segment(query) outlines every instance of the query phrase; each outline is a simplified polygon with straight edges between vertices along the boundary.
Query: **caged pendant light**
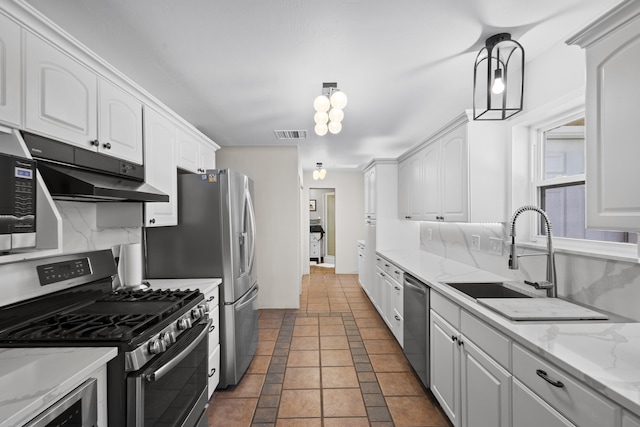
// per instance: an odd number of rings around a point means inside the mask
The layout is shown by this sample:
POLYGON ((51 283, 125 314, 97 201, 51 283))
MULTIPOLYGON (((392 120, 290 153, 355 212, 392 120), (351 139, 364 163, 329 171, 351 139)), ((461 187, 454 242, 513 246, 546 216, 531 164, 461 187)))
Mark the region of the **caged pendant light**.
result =
POLYGON ((524 68, 525 55, 523 47, 516 41, 511 39, 510 33, 502 33, 489 37, 486 41, 485 46, 481 49, 476 58, 474 69, 473 102, 473 120, 505 120, 521 111, 523 106, 524 68))

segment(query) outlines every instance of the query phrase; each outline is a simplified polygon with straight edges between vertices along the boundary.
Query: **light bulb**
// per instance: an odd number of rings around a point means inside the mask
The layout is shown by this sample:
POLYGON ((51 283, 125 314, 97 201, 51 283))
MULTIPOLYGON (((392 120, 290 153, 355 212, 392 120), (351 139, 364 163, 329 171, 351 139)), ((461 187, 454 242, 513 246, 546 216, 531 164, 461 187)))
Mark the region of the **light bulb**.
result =
POLYGON ((329 120, 329 115, 325 112, 319 112, 321 111, 314 113, 314 120, 316 124, 321 125, 326 125, 329 120))
POLYGON ((341 131, 342 127, 342 125, 340 122, 336 122, 330 121, 328 127, 329 132, 330 132, 333 134, 337 134, 341 131))
POLYGON ((316 180, 320 179, 320 171, 317 169, 313 171, 313 175, 312 175, 314 180, 316 180))
POLYGON ((330 101, 328 97, 324 95, 320 95, 314 99, 314 107, 316 111, 321 112, 327 112, 330 106, 330 101))
POLYGON ((503 93, 505 89, 505 87, 502 76, 502 71, 501 69, 497 69, 495 70, 494 81, 491 89, 493 93, 497 95, 503 93))
POLYGON ((340 122, 342 121, 344 117, 344 113, 342 109, 334 108, 333 108, 329 111, 328 118, 333 122, 340 122))
POLYGON ((327 173, 326 169, 323 168, 319 170, 319 177, 321 180, 325 178, 327 173))
POLYGON ((346 107, 347 103, 347 97, 345 93, 339 90, 332 93, 330 100, 330 103, 333 108, 343 109, 346 107))
POLYGON ((314 129, 317 135, 322 136, 326 135, 328 131, 328 126, 325 124, 316 124, 314 129))

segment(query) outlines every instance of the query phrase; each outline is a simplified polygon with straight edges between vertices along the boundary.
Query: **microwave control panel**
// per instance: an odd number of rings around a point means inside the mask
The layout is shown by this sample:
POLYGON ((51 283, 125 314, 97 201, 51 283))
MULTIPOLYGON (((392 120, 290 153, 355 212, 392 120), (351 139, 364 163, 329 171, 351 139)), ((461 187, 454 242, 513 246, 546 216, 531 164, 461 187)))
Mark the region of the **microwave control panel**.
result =
POLYGON ((0 234, 19 233, 35 233, 36 223, 36 161, 2 154, 0 158, 0 170, 3 176, 0 180, 0 234))

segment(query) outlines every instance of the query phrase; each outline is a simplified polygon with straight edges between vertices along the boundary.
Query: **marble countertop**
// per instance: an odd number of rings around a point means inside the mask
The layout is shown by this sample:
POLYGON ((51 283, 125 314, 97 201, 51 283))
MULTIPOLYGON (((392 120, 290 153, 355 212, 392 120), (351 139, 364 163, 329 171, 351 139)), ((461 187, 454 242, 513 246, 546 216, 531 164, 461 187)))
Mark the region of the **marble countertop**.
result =
POLYGON ((197 279, 145 279, 145 281, 149 283, 151 288, 158 289, 199 289, 202 293, 206 293, 209 289, 211 287, 219 286, 222 282, 222 278, 201 278, 197 279))
POLYGON ((463 308, 489 324, 532 352, 555 364, 636 415, 640 415, 640 323, 623 323, 593 320, 571 321, 536 321, 530 322, 512 321, 488 308, 481 305, 471 298, 442 283, 458 281, 503 281, 508 286, 527 292, 524 288, 506 278, 471 266, 422 251, 379 250, 379 254, 429 285, 434 290, 454 301, 463 308))
POLYGON ((117 355, 117 349, 109 347, 73 348, 75 347, 51 348, 0 348, 0 427, 20 426, 27 422, 64 396, 87 379, 92 372, 99 368, 117 355))

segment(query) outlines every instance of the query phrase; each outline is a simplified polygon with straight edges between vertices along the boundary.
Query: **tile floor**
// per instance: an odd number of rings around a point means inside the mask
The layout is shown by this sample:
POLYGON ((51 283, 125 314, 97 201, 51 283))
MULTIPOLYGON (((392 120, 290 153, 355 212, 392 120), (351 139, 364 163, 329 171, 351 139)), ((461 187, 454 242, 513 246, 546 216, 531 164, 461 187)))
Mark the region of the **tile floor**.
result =
POLYGON ((358 284, 356 275, 335 275, 331 269, 312 270, 310 275, 304 276, 299 310, 261 310, 259 320, 259 343, 256 355, 248 371, 237 386, 215 392, 210 402, 209 426, 333 427, 338 426, 417 426, 450 427, 448 421, 430 392, 424 388, 411 369, 398 344, 358 284))

